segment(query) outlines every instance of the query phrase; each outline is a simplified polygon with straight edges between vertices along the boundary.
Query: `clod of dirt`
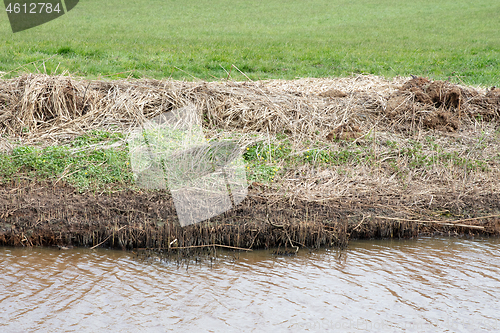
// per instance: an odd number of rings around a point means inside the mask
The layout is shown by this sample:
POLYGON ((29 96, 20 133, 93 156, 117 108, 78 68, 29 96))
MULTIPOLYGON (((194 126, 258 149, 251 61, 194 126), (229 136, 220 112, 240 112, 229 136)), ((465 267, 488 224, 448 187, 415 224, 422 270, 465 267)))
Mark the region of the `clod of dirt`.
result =
POLYGON ((407 81, 395 92, 388 96, 383 112, 392 125, 402 131, 415 128, 421 124, 428 128, 449 132, 456 131, 463 122, 467 123, 474 119, 479 119, 483 121, 497 121, 500 117, 500 89, 492 87, 485 93, 481 93, 475 89, 456 85, 446 81, 432 81, 426 78, 414 77, 407 81))
POLYGON ((459 122, 457 118, 452 113, 445 111, 437 111, 428 116, 424 121, 424 125, 429 128, 447 132, 452 132, 456 131, 459 127, 459 122))
POLYGON ((405 83, 401 90, 412 92, 415 96, 415 101, 426 104, 431 104, 438 108, 442 106, 446 108, 459 108, 462 98, 462 92, 460 88, 448 82, 442 81, 431 81, 425 78, 419 77, 415 77, 405 83))
POLYGON ((363 134, 359 127, 355 125, 347 124, 345 124, 338 127, 327 135, 327 140, 332 141, 345 141, 354 140, 360 138, 363 134))
POLYGON ((341 98, 347 96, 347 94, 339 90, 333 88, 319 94, 320 97, 341 98))

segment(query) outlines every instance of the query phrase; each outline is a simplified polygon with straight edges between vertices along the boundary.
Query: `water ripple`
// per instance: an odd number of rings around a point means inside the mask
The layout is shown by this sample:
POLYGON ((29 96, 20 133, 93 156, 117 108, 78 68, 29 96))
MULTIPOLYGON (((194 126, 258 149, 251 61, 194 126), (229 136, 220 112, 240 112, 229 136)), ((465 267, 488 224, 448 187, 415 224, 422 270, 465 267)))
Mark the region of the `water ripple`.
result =
POLYGON ((424 238, 410 241, 353 242, 346 251, 325 250, 309 253, 303 249, 296 257, 276 257, 265 251, 242 254, 236 259, 230 255, 211 265, 204 263, 177 266, 173 264, 140 260, 127 252, 79 249, 71 250, 0 248, 0 332, 98 331, 104 329, 115 331, 163 332, 174 328, 214 332, 239 330, 265 332, 311 331, 386 332, 400 331, 415 332, 454 331, 498 331, 500 327, 500 261, 500 239, 465 240, 424 238))

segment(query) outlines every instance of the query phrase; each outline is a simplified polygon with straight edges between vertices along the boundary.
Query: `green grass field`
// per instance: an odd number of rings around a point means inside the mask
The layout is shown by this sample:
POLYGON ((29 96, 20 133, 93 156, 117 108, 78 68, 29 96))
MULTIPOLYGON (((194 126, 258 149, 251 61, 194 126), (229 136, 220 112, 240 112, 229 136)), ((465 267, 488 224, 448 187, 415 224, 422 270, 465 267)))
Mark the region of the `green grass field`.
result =
MULTIPOLYGON (((11 32, 6 12, 0 13, 0 71, 7 72, 3 78, 14 76, 24 71, 57 74, 66 71, 75 75, 93 78, 135 77, 189 79, 195 77, 209 80, 224 79, 233 64, 252 79, 347 76, 358 73, 369 73, 388 77, 413 74, 439 79, 446 79, 451 76, 454 81, 477 85, 500 85, 500 2, 496 0, 419 0, 409 1, 371 0, 348 1, 334 0, 245 1, 214 0, 155 0, 144 2, 125 0, 85 0, 67 14, 46 24, 15 34, 11 32)), ((236 80, 246 79, 233 68, 230 76, 236 80)))

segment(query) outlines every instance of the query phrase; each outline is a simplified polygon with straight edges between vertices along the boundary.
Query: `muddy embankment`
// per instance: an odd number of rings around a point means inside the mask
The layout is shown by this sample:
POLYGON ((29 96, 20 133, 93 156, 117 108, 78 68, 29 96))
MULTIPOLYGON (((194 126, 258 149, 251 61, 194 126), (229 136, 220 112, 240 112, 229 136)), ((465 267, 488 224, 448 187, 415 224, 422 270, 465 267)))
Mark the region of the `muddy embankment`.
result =
POLYGON ((307 79, 292 81, 238 82, 118 81, 110 82, 77 80, 72 78, 37 75, 27 75, 14 79, 0 81, 0 149, 5 152, 20 144, 61 144, 75 136, 94 128, 125 132, 138 123, 174 108, 190 104, 198 106, 208 138, 224 133, 239 134, 247 140, 250 134, 260 139, 284 134, 297 154, 310 150, 304 142, 316 142, 332 150, 355 151, 358 157, 347 163, 282 165, 280 174, 273 183, 251 183, 247 198, 235 208, 205 222, 180 228, 169 191, 127 189, 81 193, 67 183, 27 179, 21 176, 0 184, 0 245, 31 246, 98 246, 129 249, 138 248, 172 249, 217 246, 250 249, 269 247, 284 247, 294 251, 301 247, 344 246, 353 238, 415 237, 421 235, 500 235, 500 229, 500 120, 500 88, 479 89, 421 78, 399 78, 389 81, 370 76, 339 79, 307 79))
POLYGON ((482 216, 478 219, 472 218, 453 221, 436 218, 435 209, 449 206, 450 202, 445 198, 436 199, 432 207, 420 211, 407 209, 388 198, 361 197, 354 199, 337 199, 322 203, 306 201, 269 198, 256 186, 250 190, 249 195, 238 207, 203 223, 180 228, 170 195, 162 191, 148 192, 126 191, 109 194, 78 193, 72 187, 54 186, 50 183, 22 182, 16 185, 8 184, 0 186, 0 244, 20 246, 102 246, 127 249, 140 248, 164 249, 215 244, 240 248, 298 247, 345 246, 350 238, 408 238, 423 235, 498 235, 500 231, 500 217, 483 217, 488 213, 500 211, 500 196, 494 195, 481 198, 462 198, 461 215, 482 216))

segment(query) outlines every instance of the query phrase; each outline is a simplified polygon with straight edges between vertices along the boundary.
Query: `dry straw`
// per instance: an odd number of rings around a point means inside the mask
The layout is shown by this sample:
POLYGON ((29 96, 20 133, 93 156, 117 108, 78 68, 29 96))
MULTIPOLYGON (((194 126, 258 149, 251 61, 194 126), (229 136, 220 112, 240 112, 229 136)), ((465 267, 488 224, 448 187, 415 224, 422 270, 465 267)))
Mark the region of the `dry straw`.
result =
POLYGON ((40 74, 29 74, 8 80, 0 80, 0 134, 19 137, 32 141, 77 135, 96 128, 125 131, 134 126, 169 110, 191 104, 196 105, 205 122, 204 126, 208 131, 221 130, 245 133, 286 133, 297 145, 307 139, 326 141, 329 133, 344 126, 349 129, 357 128, 364 134, 376 124, 378 130, 388 130, 387 126, 406 126, 412 124, 412 129, 421 128, 427 117, 440 109, 444 112, 451 106, 463 117, 457 121, 471 122, 475 114, 498 120, 498 95, 491 92, 489 97, 485 92, 466 87, 448 86, 444 83, 439 88, 439 94, 446 94, 451 88, 460 95, 460 105, 447 105, 446 95, 442 100, 428 103, 417 89, 432 85, 429 80, 403 86, 407 80, 400 78, 389 81, 373 76, 363 76, 339 79, 304 79, 292 81, 277 80, 254 82, 188 82, 168 80, 162 81, 151 80, 89 81, 63 76, 51 76, 40 74), (422 103, 419 108, 414 107, 418 101, 422 103))
POLYGON ((27 74, 13 79, 0 81, 0 131, 4 134, 20 137, 28 141, 34 141, 71 136, 96 128, 124 131, 135 125, 166 111, 194 103, 205 117, 207 130, 220 129, 245 133, 288 133, 297 144, 307 138, 325 139, 328 133, 343 124, 358 118, 365 119, 367 110, 383 109, 385 103, 383 94, 394 90, 393 85, 379 78, 369 76, 340 80, 309 80, 253 82, 193 82, 144 80, 107 82, 78 80, 70 77, 27 74), (334 87, 351 93, 344 99, 332 99, 321 94, 334 87))
MULTIPOLYGON (((208 138, 219 136, 238 136, 241 141, 264 140, 268 143, 277 140, 275 134, 283 133, 292 145, 292 154, 301 155, 315 143, 315 160, 322 147, 326 150, 354 150, 359 146, 369 148, 372 159, 364 158, 343 166, 325 166, 307 164, 283 170, 271 195, 289 194, 311 200, 347 197, 396 197, 410 205, 434 205, 438 197, 460 197, 467 194, 498 193, 500 175, 497 161, 493 157, 498 155, 498 143, 496 131, 500 117, 500 89, 480 89, 420 78, 396 78, 391 81, 368 75, 335 79, 303 79, 291 81, 280 80, 236 82, 230 81, 198 82, 143 80, 91 81, 64 76, 51 76, 39 74, 27 74, 8 80, 0 80, 0 134, 5 138, 0 141, 0 148, 7 150, 13 146, 13 138, 24 143, 42 142, 48 144, 76 136, 96 128, 127 133, 130 129, 162 113, 188 105, 195 105, 204 121, 203 126, 208 138), (426 169, 412 168, 412 157, 400 155, 402 150, 411 148, 410 140, 423 143, 428 136, 434 137, 433 144, 460 159, 485 162, 488 166, 487 171, 465 170, 460 166, 435 164, 426 169), (396 143, 398 149, 391 149, 386 142, 396 143)), ((429 156, 440 155, 424 143, 421 153, 429 156)), ((286 167, 278 161, 278 167, 286 167)))

